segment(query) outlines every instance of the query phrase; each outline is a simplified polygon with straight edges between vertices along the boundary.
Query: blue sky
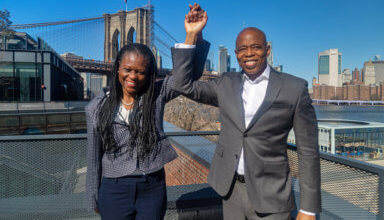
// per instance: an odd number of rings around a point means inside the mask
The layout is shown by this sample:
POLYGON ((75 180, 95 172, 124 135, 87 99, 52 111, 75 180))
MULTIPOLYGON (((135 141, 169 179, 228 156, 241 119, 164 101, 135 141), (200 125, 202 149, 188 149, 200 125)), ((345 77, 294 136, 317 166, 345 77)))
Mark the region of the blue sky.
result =
MULTIPOLYGON (((235 1, 225 0, 219 1, 203 0, 198 2, 208 13, 209 19, 204 34, 204 38, 211 42, 210 58, 217 67, 218 45, 225 45, 230 53, 232 67, 238 67, 235 57, 234 50, 236 36, 243 27, 254 26, 264 30, 268 39, 273 45, 274 63, 283 65, 284 71, 311 81, 312 77, 317 76, 317 53, 332 48, 338 48, 343 58, 342 68, 361 68, 364 62, 370 59, 376 54, 381 54, 384 58, 384 0, 378 0, 361 1, 357 0, 316 0, 309 1, 289 0, 249 0, 235 1)), ((25 0, 1 0, 0 9, 8 9, 11 13, 11 19, 14 24, 20 24, 77 19, 101 16, 104 13, 114 13, 125 8, 124 0, 69 0, 63 1, 41 0, 37 1, 25 0)), ((155 10, 155 20, 177 39, 183 41, 185 36, 183 23, 183 19, 188 10, 187 6, 195 1, 188 1, 152 0, 155 10)), ((128 10, 145 5, 148 1, 142 0, 128 0, 128 10)))

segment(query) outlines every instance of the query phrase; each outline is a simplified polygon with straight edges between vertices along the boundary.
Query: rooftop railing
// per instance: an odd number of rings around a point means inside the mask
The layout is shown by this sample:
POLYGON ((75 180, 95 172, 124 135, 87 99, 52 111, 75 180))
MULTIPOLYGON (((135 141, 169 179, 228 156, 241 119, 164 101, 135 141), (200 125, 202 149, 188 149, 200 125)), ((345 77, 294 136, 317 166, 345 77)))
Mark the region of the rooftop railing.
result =
MULTIPOLYGON (((87 142, 85 134, 70 134, 66 135, 0 136, 0 219, 100 219, 97 215, 86 210, 85 184, 86 166, 86 146, 87 142)), ((187 132, 168 124, 165 129, 170 140, 179 155, 178 159, 165 166, 167 177, 168 205, 166 219, 222 219, 221 199, 209 186, 205 181, 214 152, 218 131, 196 132, 187 132)), ((323 219, 383 219, 384 201, 384 167, 374 165, 330 154, 321 153, 321 170, 322 212, 318 218, 323 219)), ((292 187, 297 203, 299 203, 299 178, 297 154, 295 146, 289 145, 287 149, 292 178, 292 187)))

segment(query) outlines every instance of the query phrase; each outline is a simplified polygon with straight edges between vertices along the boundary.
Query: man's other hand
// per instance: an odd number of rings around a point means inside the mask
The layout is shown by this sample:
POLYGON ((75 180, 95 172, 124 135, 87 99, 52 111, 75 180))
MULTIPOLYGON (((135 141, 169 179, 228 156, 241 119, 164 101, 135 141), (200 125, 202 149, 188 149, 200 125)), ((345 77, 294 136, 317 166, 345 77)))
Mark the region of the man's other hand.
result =
POLYGON ((308 215, 301 212, 299 212, 297 216, 296 220, 316 220, 316 216, 308 215))

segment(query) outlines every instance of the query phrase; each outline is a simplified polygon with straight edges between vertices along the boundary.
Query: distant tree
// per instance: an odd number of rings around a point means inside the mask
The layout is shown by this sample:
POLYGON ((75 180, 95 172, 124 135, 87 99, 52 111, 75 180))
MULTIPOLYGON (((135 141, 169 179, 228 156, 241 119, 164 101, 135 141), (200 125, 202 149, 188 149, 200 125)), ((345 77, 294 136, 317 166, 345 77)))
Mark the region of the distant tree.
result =
POLYGON ((10 14, 8 10, 4 9, 3 12, 1 9, 0 12, 0 32, 8 32, 12 33, 14 32, 10 27, 12 23, 12 21, 10 19, 10 14))
POLYGON ((5 10, 0 10, 0 36, 3 38, 3 42, 5 42, 5 39, 10 37, 14 32, 10 27, 12 23, 12 22, 10 19, 10 14, 8 10, 4 9, 5 10))

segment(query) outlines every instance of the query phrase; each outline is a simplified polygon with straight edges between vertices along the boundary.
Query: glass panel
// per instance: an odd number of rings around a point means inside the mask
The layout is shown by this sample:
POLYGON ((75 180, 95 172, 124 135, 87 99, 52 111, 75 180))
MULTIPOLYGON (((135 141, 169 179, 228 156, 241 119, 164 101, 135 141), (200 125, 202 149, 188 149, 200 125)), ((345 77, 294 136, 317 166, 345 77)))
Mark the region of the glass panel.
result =
POLYGON ((0 50, 5 50, 5 36, 0 34, 0 50))
POLYGON ((42 85, 42 64, 36 64, 37 68, 35 69, 37 69, 35 85, 35 101, 42 101, 42 93, 43 91, 41 87, 42 85))
POLYGON ((36 68, 35 63, 24 63, 19 62, 15 63, 15 74, 16 80, 19 84, 15 85, 16 89, 15 94, 15 99, 18 101, 24 102, 35 101, 35 97, 36 97, 35 93, 36 87, 36 68))
POLYGON ((0 101, 14 101, 15 82, 15 78, 13 76, 13 64, 10 62, 3 62, 1 63, 0 64, 0 101))
POLYGON ((25 36, 21 36, 13 35, 8 37, 7 36, 6 42, 7 46, 6 44, 8 50, 22 50, 26 49, 26 43, 25 36))

